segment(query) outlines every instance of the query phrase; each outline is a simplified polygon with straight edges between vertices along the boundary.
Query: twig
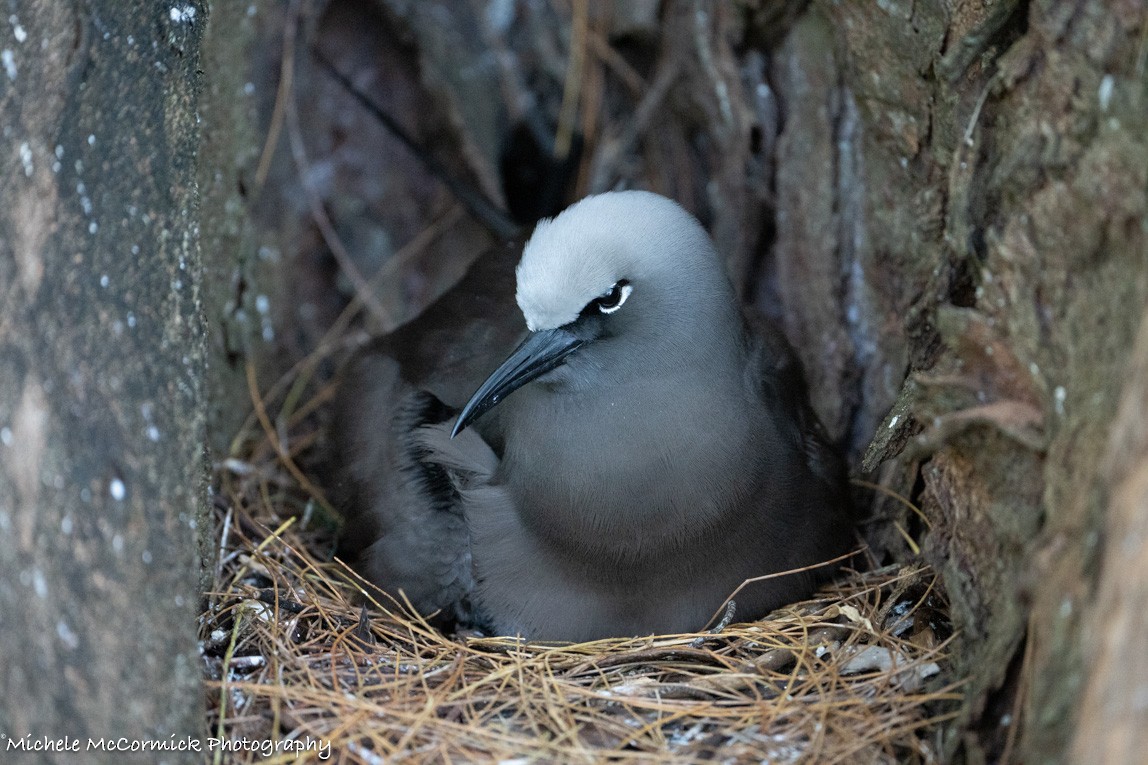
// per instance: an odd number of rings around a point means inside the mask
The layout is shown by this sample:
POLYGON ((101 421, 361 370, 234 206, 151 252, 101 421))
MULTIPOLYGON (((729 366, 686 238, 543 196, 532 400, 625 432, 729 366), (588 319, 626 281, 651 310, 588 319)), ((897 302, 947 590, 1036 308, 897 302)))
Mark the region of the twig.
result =
MULTIPOLYGON (((272 159, 277 149, 284 121, 286 103, 291 97, 294 75, 294 59, 293 50, 289 57, 285 46, 281 56, 280 77, 276 92, 274 107, 255 176, 255 191, 257 195, 261 190, 269 173, 272 159)), ((288 17, 298 13, 298 3, 288 10, 288 17)))
POLYGON ((881 493, 895 500, 903 505, 918 516, 928 529, 932 529, 932 522, 923 511, 908 499, 896 492, 888 488, 878 484, 861 479, 853 478, 849 482, 857 486, 881 493))
MULTIPOLYGON (((239 609, 235 617, 228 647, 223 658, 217 730, 215 735, 221 741, 224 737, 228 695, 227 690, 230 677, 230 669, 238 639, 241 624, 245 613, 245 609, 239 609)), ((221 765, 223 752, 221 747, 215 753, 213 760, 214 765, 221 765)))
MULTIPOLYGON (((347 335, 348 327, 364 306, 357 293, 316 345, 315 350, 288 369, 268 390, 265 399, 273 399, 284 390, 294 386, 295 381, 301 377, 309 377, 317 365, 331 355, 362 343, 365 339, 347 335)), ((410 241, 393 254, 370 280, 372 295, 374 286, 380 283, 424 251, 427 246, 447 228, 455 223, 461 214, 460 208, 456 205, 426 227, 410 241)), ((229 448, 229 454, 236 455, 244 448, 245 435, 250 431, 256 420, 256 414, 253 409, 239 429, 229 448)), ((395 327, 383 325, 382 330, 385 334, 395 327)))
POLYGON ((569 56, 557 128, 555 136, 553 155, 556 160, 563 160, 568 156, 572 143, 582 82, 588 31, 588 0, 574 0, 572 11, 572 26, 569 56))
POLYGON ((218 584, 221 580, 224 562, 231 528, 234 508, 229 502, 224 516, 220 538, 218 557, 216 563, 215 580, 218 584))
POLYGON ((862 552, 864 548, 859 548, 847 553, 828 560, 798 568, 773 573, 747 579, 740 584, 726 599, 710 618, 709 622, 713 621, 744 588, 752 584, 772 579, 818 569, 834 565, 849 559, 862 552))
POLYGON ((521 227, 511 219, 509 215, 491 202, 480 192, 459 180, 436 158, 388 114, 317 50, 313 50, 312 54, 323 69, 338 82, 420 161, 431 175, 443 183, 477 221, 501 241, 515 240, 522 232, 521 227))
POLYGON ((595 31, 589 35, 588 42, 594 53, 621 81, 626 88, 635 96, 640 95, 645 84, 642 77, 610 44, 600 32, 595 31))
POLYGON ((1001 0, 988 8, 988 12, 975 27, 964 34, 961 38, 943 57, 937 66, 938 74, 951 84, 955 84, 965 73, 974 61, 1012 18, 1017 11, 1023 12, 1029 5, 1016 0, 1001 0))
POLYGON ((1012 753, 1021 725, 1021 715, 1025 702, 1026 689, 1030 687, 1032 680, 1031 676, 1033 665, 1032 658, 1034 650, 1034 631, 1032 627, 1032 620, 1030 616, 1020 671, 1020 680, 1018 684, 1010 711, 1011 720, 1007 731, 1006 740, 999 761, 1003 765, 1008 765, 1012 760, 1012 753))
MULTIPOLYGON (((736 601, 731 598, 727 602, 725 612, 718 624, 707 632, 710 635, 715 635, 720 633, 726 629, 732 622, 736 612, 736 601)), ((690 642, 690 647, 699 649, 705 644, 706 636, 699 636, 690 642)))
POLYGON ((393 323, 393 319, 389 310, 381 304, 371 292, 369 284, 357 267, 336 233, 317 192, 311 186, 310 164, 303 142, 297 107, 293 91, 294 81, 293 72, 300 11, 297 6, 287 15, 283 35, 283 79, 289 83, 289 93, 285 101, 286 122, 289 143, 301 186, 313 219, 325 243, 341 269, 348 277, 354 286, 357 296, 369 310, 383 321, 393 323))
POLYGON ((267 414, 265 406, 259 391, 255 375, 254 363, 248 361, 245 366, 249 393, 258 419, 270 444, 284 466, 301 487, 321 505, 325 511, 335 518, 338 514, 326 499, 322 491, 305 476, 284 448, 267 414))
POLYGON ((677 81, 681 68, 680 59, 675 55, 664 58, 649 88, 635 109, 631 118, 618 137, 608 144, 604 144, 598 157, 590 179, 590 191, 594 193, 605 191, 611 185, 621 158, 628 154, 649 125, 673 84, 677 81))

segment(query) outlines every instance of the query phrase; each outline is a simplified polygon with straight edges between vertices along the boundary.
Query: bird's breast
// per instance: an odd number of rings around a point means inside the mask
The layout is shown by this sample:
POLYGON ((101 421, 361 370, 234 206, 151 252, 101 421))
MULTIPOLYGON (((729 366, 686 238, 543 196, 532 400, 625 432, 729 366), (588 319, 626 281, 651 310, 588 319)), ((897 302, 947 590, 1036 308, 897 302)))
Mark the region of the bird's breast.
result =
POLYGON ((763 480, 757 445, 766 422, 744 412, 733 418, 678 405, 640 407, 604 397, 591 408, 580 408, 539 398, 521 401, 506 423, 505 448, 497 480, 506 484, 525 526, 544 541, 576 555, 632 560, 660 555, 684 545, 740 508, 748 496, 761 489, 763 480))

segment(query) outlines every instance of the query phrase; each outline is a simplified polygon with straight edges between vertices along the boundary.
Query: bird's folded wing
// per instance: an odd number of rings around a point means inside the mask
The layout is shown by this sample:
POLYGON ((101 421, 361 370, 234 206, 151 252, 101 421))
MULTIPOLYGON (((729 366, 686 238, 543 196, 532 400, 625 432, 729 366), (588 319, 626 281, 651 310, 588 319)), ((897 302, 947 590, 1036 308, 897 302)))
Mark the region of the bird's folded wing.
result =
POLYGON ((498 458, 490 447, 474 429, 466 429, 451 439, 451 422, 421 426, 413 433, 413 441, 426 451, 421 460, 443 467, 458 479, 467 483, 487 481, 492 478, 498 465, 498 458))
POLYGON ((788 413, 788 417, 777 419, 790 425, 789 436, 794 439, 813 474, 824 480, 827 486, 839 487, 843 490, 846 472, 845 464, 830 440, 819 418, 809 402, 806 379, 800 359, 780 329, 766 318, 753 311, 747 311, 745 317, 750 353, 749 374, 755 376, 754 382, 760 385, 763 398, 781 411, 788 413))

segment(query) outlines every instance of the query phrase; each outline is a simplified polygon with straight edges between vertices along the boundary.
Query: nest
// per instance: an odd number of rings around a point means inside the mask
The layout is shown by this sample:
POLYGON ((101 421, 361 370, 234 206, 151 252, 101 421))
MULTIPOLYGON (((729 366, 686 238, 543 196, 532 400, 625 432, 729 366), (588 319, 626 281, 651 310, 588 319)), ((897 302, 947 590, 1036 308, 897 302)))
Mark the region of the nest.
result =
POLYGON ((315 365, 308 361, 271 389, 279 410, 273 420, 249 370, 255 412, 227 459, 216 466, 215 491, 219 559, 200 628, 208 693, 209 733, 227 746, 214 752, 216 762, 272 762, 305 759, 347 762, 805 762, 937 762, 946 721, 958 715, 960 695, 946 663, 947 608, 932 571, 919 563, 845 574, 810 598, 753 623, 727 625, 714 632, 564 644, 527 643, 513 638, 441 634, 403 604, 375 599, 354 572, 330 556, 335 519, 301 464, 318 439, 320 414, 331 390, 323 387, 301 406, 315 365))

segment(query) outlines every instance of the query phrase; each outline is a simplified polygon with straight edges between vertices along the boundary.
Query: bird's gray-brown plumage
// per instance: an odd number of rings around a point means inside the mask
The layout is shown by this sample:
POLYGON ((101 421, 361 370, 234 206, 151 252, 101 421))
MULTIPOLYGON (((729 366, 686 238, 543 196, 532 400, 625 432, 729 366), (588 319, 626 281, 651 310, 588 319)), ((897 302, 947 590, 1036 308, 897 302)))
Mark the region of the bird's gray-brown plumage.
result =
MULTIPOLYGON (((369 346, 353 363, 340 390, 334 429, 338 489, 348 520, 342 547, 372 582, 393 594, 402 591, 421 612, 503 633, 562 640, 699 630, 743 580, 820 563, 846 552, 853 538, 843 468, 808 404, 799 366, 782 337, 761 321, 743 318, 713 245, 701 226, 675 203, 648 192, 614 192, 586 199, 537 227, 512 275, 516 252, 500 251, 480 260, 464 280, 417 320, 369 346)), ((737 595, 739 617, 751 618, 808 593, 824 569, 762 580, 737 595)))

